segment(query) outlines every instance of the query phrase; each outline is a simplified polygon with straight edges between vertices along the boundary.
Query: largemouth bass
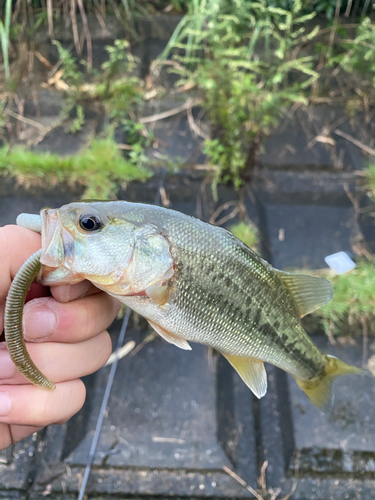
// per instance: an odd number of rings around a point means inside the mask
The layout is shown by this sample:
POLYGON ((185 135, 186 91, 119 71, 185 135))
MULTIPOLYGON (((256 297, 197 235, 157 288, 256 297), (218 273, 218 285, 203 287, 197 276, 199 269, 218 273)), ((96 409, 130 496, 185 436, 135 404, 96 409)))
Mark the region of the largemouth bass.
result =
POLYGON ((287 273, 275 269, 229 232, 173 210, 150 205, 116 201, 112 202, 86 202, 72 203, 57 209, 42 209, 40 216, 24 214, 18 217, 17 224, 42 233, 41 272, 39 281, 46 286, 65 283, 76 283, 86 279, 145 317, 158 334, 169 342, 183 349, 191 349, 189 342, 198 342, 214 348, 223 354, 258 398, 263 397, 267 389, 267 380, 264 362, 270 363, 290 373, 313 403, 323 411, 327 411, 332 400, 331 383, 337 376, 362 371, 319 351, 301 326, 299 318, 331 300, 333 293, 330 281, 301 274, 287 273))

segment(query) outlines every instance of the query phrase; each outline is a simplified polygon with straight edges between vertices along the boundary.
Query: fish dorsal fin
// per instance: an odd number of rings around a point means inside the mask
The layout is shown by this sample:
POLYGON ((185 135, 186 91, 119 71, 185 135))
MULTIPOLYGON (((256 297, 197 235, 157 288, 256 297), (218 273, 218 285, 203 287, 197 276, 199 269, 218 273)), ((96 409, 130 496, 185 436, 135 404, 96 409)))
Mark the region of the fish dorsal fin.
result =
POLYGON ((302 317, 329 302, 333 297, 333 289, 332 285, 328 280, 307 275, 277 271, 279 277, 291 296, 299 317, 302 317))
POLYGON ((189 345, 187 341, 170 332, 169 332, 152 321, 151 320, 147 320, 148 322, 155 331, 163 338, 168 342, 175 345, 180 348, 186 350, 190 350, 192 349, 190 345, 189 345))
POLYGON ((267 376, 264 364, 262 361, 249 357, 236 356, 225 354, 223 354, 224 356, 235 369, 245 383, 258 398, 263 397, 267 391, 267 376))

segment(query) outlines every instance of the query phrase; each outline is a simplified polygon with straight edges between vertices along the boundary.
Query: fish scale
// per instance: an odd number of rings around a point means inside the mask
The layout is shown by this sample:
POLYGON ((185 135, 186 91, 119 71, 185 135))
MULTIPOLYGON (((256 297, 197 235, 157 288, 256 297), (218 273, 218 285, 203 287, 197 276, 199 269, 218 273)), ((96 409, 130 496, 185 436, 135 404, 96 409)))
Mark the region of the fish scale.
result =
MULTIPOLYGON (((339 375, 362 372, 361 370, 320 352, 300 325, 299 318, 328 302, 333 296, 332 286, 327 280, 296 273, 286 273, 275 269, 227 231, 178 212, 157 206, 116 201, 112 202, 86 202, 72 203, 57 209, 42 209, 40 216, 21 214, 17 221, 23 226, 42 233, 42 249, 39 260, 42 265, 41 283, 47 286, 65 283, 73 283, 87 279, 146 318, 154 329, 167 341, 183 349, 192 349, 187 341, 198 342, 213 347, 222 353, 257 397, 263 397, 267 389, 267 376, 263 362, 269 362, 292 374, 301 388, 315 405, 324 411, 329 409, 332 398, 331 389, 332 381, 339 375)), ((30 381, 40 386, 54 388, 52 384, 35 368, 23 372, 30 381)), ((22 357, 14 356, 14 361, 19 364, 19 359, 28 360, 27 350, 22 342, 22 325, 16 325, 19 339, 16 349, 22 357)))
MULTIPOLYGON (((167 306, 155 306, 149 298, 117 297, 123 302, 166 329, 190 341, 207 344, 222 352, 242 356, 251 356, 273 364, 293 374, 297 373, 307 378, 311 378, 323 368, 324 357, 306 335, 296 318, 295 311, 286 291, 272 273, 270 266, 242 243, 225 230, 206 224, 196 225, 197 220, 178 214, 187 219, 163 221, 163 217, 158 217, 157 222, 166 232, 171 245, 172 255, 175 265, 175 275, 171 281, 172 294, 167 306), (273 329, 274 337, 266 345, 259 329, 267 325, 273 329), (298 341, 298 348, 292 354, 288 346, 290 337, 295 342, 296 334, 301 337, 298 341), (253 321, 259 315, 258 321, 253 321), (273 296, 271 302, 270 292, 273 296)), ((146 216, 148 222, 155 223, 154 217, 150 218, 146 216)))

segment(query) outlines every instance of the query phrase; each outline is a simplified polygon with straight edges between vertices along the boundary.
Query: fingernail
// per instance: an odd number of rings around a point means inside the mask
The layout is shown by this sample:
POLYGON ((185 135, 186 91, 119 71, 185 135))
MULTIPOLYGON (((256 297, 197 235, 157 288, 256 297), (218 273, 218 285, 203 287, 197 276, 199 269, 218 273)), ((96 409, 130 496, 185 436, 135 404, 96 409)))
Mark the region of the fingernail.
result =
POLYGON ((44 305, 31 305, 26 309, 25 307, 24 322, 25 338, 30 341, 41 340, 50 337, 53 333, 55 329, 57 321, 55 313, 48 307, 44 305))
POLYGON ((15 371, 15 366, 9 355, 8 351, 4 350, 0 350, 0 379, 4 380, 10 378, 14 375, 15 371))
POLYGON ((10 395, 6 392, 0 392, 0 416, 6 416, 10 413, 11 407, 11 402, 10 395))

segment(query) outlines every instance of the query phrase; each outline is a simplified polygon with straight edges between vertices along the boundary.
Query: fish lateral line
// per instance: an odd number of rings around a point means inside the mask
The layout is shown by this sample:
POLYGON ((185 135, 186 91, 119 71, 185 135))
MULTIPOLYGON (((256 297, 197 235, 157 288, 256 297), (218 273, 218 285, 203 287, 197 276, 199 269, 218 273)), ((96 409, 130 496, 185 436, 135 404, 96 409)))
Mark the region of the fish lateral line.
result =
POLYGON ((267 379, 263 361, 271 363, 294 376, 301 388, 318 408, 325 409, 331 399, 330 385, 335 377, 348 373, 358 373, 358 369, 351 367, 347 370, 339 361, 335 363, 318 349, 301 326, 299 319, 331 300, 333 293, 332 285, 326 280, 301 274, 278 271, 225 229, 210 225, 198 219, 173 210, 146 204, 121 201, 105 202, 74 202, 55 209, 41 210, 41 218, 21 216, 18 223, 31 229, 41 231, 46 263, 57 263, 59 267, 44 268, 41 284, 73 283, 75 275, 85 277, 99 288, 119 299, 148 320, 159 335, 182 349, 190 349, 187 340, 210 346, 223 353, 257 397, 262 397, 267 389, 267 379), (90 220, 94 221, 91 226, 85 223, 90 220))

